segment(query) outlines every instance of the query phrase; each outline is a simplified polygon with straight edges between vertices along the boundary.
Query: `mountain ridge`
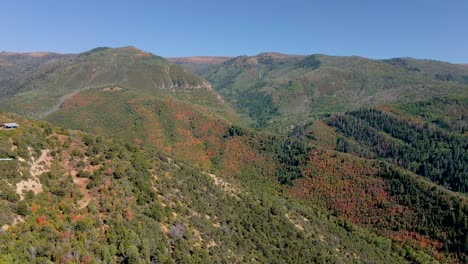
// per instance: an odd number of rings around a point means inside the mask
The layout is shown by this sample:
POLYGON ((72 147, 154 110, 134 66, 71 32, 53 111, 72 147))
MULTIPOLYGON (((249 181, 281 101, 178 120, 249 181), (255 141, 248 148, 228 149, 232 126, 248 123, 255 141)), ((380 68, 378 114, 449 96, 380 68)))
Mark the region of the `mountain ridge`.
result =
POLYGON ((213 88, 219 92, 225 99, 233 104, 241 111, 260 122, 263 127, 269 122, 282 122, 281 117, 299 118, 301 116, 325 112, 337 112, 355 109, 360 107, 407 100, 411 98, 419 100, 423 100, 433 96, 446 96, 452 94, 462 94, 468 85, 468 69, 458 65, 434 61, 424 61, 409 59, 376 60, 353 56, 329 56, 317 54, 306 56, 289 56, 277 58, 268 55, 252 56, 239 56, 220 64, 206 65, 186 65, 212 83, 213 88), (263 111, 257 107, 259 99, 269 110, 260 116, 256 112, 263 111), (250 102, 248 98, 256 98, 257 102, 250 102))
MULTIPOLYGON (((117 85, 123 87, 148 91, 165 90, 169 92, 188 92, 195 89, 206 89, 211 91, 211 85, 202 78, 181 67, 166 61, 161 57, 143 51, 134 47, 129 46, 115 49, 109 48, 96 48, 83 53, 71 55, 47 55, 42 59, 35 58, 30 64, 28 60, 19 60, 10 67, 0 68, 0 96, 3 109, 11 111, 13 105, 17 111, 21 109, 30 114, 46 112, 60 104, 63 98, 80 90, 117 85), (37 104, 32 106, 30 98, 35 97, 37 104)), ((213 97, 217 96, 213 90, 213 97)))

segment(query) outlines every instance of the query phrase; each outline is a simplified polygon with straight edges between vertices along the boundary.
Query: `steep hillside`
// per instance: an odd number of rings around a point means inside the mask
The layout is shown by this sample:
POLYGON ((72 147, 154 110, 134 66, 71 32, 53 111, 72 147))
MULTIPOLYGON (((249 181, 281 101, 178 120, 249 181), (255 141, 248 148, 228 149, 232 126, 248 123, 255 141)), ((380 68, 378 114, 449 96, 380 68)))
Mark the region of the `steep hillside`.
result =
MULTIPOLYGON (((29 63, 33 64, 25 71, 17 71, 9 77, 0 81, 0 109, 12 112, 37 116, 43 116, 52 112, 67 98, 75 92, 92 88, 100 88, 116 86, 150 92, 161 90, 174 93, 176 92, 189 94, 193 91, 201 89, 211 90, 209 83, 182 67, 168 62, 162 58, 145 52, 133 47, 115 48, 97 48, 78 55, 56 56, 46 56, 39 61, 35 58, 29 63)), ((8 71, 17 66, 24 69, 23 61, 17 62, 10 60, 13 66, 4 70, 8 71)), ((214 98, 217 94, 212 91, 214 98)), ((28 55, 17 55, 24 57, 28 55)))
POLYGON ((77 93, 65 101, 57 111, 48 116, 47 120, 65 127, 82 130, 123 139, 144 146, 155 147, 167 154, 190 163, 198 165, 206 169, 212 166, 212 160, 222 147, 222 140, 231 122, 238 120, 234 112, 229 110, 222 102, 212 97, 211 93, 205 89, 200 89, 191 93, 190 104, 185 93, 179 96, 168 95, 162 92, 149 93, 131 89, 121 88, 102 88, 100 89, 91 89, 77 93), (217 105, 210 104, 214 101, 217 105), (195 101, 195 97, 201 102, 195 101))
POLYGON ((451 262, 466 262, 467 237, 468 227, 465 223, 468 219, 468 200, 466 196, 450 192, 418 176, 386 163, 328 151, 315 151, 311 155, 300 178, 294 180, 289 192, 291 196, 303 200, 307 205, 326 207, 331 214, 384 236, 389 237, 396 241, 401 241, 419 248, 423 248, 430 252, 440 260, 451 262))
MULTIPOLYGON (((227 176, 232 180, 244 179, 254 172, 268 181, 277 182, 287 189, 290 198, 306 204, 306 208, 320 208, 344 221, 349 221, 384 236, 427 251, 440 260, 453 261, 465 258, 464 252, 467 228, 464 223, 468 216, 466 196, 453 193, 423 179, 426 177, 441 185, 459 192, 466 192, 467 167, 466 136, 459 128, 466 127, 466 118, 464 112, 466 100, 443 100, 382 107, 386 112, 377 109, 356 111, 328 118, 303 126, 298 126, 287 136, 259 132, 229 124, 224 119, 206 115, 202 108, 196 110, 190 105, 146 97, 142 99, 127 91, 112 92, 100 90, 88 90, 64 104, 63 108, 49 117, 53 122, 98 133, 129 138, 145 146, 152 146, 167 154, 207 171, 227 176), (409 112, 421 113, 427 107, 436 107, 440 112, 432 111, 435 116, 426 116, 427 120, 434 120, 430 126, 424 125, 425 118, 409 112), (443 110, 461 114, 442 123, 437 118, 450 115, 443 110)), ((263 182, 255 185, 257 192, 263 193, 263 182)), ((425 261, 413 255, 414 261, 425 261)))
POLYGON ((130 144, 54 127, 47 123, 1 114, 0 122, 15 120, 22 126, 15 130, 0 130, 2 156, 11 157, 10 161, 2 161, 1 172, 0 206, 3 212, 0 219, 0 263, 24 262, 37 263, 57 262, 178 263, 223 262, 236 263, 254 262, 283 263, 311 262, 336 263, 394 263, 431 261, 431 257, 423 252, 371 233, 348 222, 340 220, 312 207, 306 207, 298 200, 285 196, 281 186, 261 175, 254 167, 235 178, 205 173, 180 162, 169 159, 162 155, 130 144))
POLYGON ((200 72, 224 98, 236 105, 238 109, 257 121, 258 127, 264 127, 276 121, 290 124, 314 115, 325 112, 338 112, 355 109, 364 106, 378 105, 383 103, 422 100, 437 96, 467 93, 468 88, 463 83, 464 74, 462 66, 449 64, 432 67, 432 61, 404 60, 394 60, 380 61, 357 57, 337 57, 321 55, 301 56, 284 55, 280 56, 274 53, 266 53, 251 57, 241 56, 220 64, 213 65, 200 72), (437 78, 436 75, 442 75, 452 73, 455 78, 437 78), (417 71, 410 66, 402 67, 402 65, 418 64, 421 70, 417 71))
POLYGON ((468 138, 465 130, 467 119, 466 115, 467 103, 466 99, 438 99, 438 100, 382 106, 376 109, 363 109, 335 115, 323 120, 297 127, 291 132, 291 136, 318 148, 298 161, 300 173, 287 173, 296 177, 285 179, 292 185, 291 194, 313 204, 319 204, 329 209, 332 214, 398 240, 408 241, 433 250, 436 255, 442 252, 459 258, 462 263, 467 262, 468 210, 467 198, 468 160, 468 138))

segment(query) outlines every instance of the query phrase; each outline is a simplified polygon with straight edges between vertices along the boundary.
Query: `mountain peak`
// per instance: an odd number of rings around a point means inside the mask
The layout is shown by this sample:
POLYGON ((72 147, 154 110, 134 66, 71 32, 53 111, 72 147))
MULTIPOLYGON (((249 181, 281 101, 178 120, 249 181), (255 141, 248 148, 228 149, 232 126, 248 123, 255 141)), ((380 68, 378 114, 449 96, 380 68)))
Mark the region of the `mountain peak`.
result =
POLYGON ((134 46, 127 46, 119 48, 115 49, 124 51, 133 52, 140 55, 147 56, 151 56, 151 53, 145 51, 134 46))
POLYGON ((81 55, 89 55, 97 53, 111 53, 117 55, 134 55, 143 57, 147 57, 154 56, 150 53, 142 50, 133 46, 126 46, 122 47, 115 48, 107 47, 97 47, 88 51, 81 53, 81 55))
POLYGON ((282 59, 284 58, 297 57, 301 55, 295 55, 287 54, 276 52, 264 52, 257 55, 255 56, 258 57, 264 58, 266 57, 274 59, 282 59))

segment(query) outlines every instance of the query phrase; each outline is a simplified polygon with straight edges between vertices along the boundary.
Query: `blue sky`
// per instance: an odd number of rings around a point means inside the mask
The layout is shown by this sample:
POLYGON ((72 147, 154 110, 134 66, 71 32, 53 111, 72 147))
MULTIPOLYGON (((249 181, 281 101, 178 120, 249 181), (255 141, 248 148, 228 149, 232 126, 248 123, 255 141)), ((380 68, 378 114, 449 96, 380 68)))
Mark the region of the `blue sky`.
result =
POLYGON ((8 1, 0 0, 0 51, 53 51, 65 53, 77 53, 99 46, 115 47, 132 45, 162 56, 223 55, 252 55, 267 51, 273 51, 296 54, 358 55, 373 58, 410 57, 435 59, 468 64, 468 1, 404 0, 380 1, 338 0, 318 1, 258 1, 252 0, 220 1, 120 1, 94 0, 68 1, 60 0, 24 1, 20 0, 8 1))

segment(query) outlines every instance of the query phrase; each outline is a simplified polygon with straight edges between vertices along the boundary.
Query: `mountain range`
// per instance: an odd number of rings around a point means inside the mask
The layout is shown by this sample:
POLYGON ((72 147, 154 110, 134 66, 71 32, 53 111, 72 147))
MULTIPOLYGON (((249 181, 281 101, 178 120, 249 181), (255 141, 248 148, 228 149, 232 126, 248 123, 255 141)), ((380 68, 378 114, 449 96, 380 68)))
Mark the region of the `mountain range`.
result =
POLYGON ((375 60, 355 56, 293 55, 270 52, 253 56, 164 58, 133 47, 111 48, 102 47, 78 54, 0 52, 0 123, 16 122, 21 126, 13 130, 0 130, 0 157, 13 159, 0 163, 0 208, 5 213, 0 216, 0 263, 47 263, 51 262, 94 263, 466 263, 468 248, 468 66, 437 61, 406 58, 375 60))

